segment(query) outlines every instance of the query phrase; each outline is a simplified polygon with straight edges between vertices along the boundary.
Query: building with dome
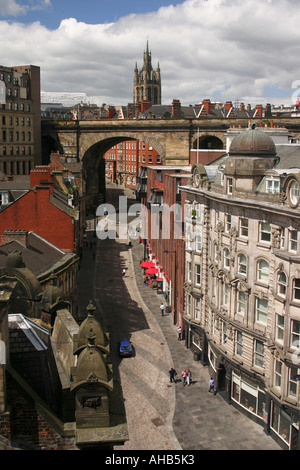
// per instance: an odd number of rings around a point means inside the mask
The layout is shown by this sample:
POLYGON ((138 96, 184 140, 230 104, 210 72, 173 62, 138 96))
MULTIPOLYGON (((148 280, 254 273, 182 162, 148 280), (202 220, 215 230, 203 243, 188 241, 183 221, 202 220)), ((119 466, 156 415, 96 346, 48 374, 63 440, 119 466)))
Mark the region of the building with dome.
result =
POLYGON ((273 139, 259 128, 253 127, 238 133, 231 143, 229 152, 210 165, 193 164, 189 183, 180 188, 186 199, 185 240, 185 308, 183 313, 186 346, 193 350, 194 357, 206 365, 214 378, 218 392, 226 400, 257 422, 286 449, 299 449, 299 429, 300 411, 299 390, 300 368, 299 362, 300 340, 300 245, 299 237, 300 217, 299 205, 300 162, 278 155, 273 139))

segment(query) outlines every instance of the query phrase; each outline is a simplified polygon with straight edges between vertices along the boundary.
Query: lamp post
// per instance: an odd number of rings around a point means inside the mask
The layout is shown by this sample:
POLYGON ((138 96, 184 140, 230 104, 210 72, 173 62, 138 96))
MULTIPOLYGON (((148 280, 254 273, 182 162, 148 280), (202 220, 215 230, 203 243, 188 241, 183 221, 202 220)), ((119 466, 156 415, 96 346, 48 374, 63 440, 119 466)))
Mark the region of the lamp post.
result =
POLYGON ((173 324, 176 325, 177 319, 177 254, 176 250, 164 250, 164 253, 170 254, 168 253, 173 253, 175 254, 175 258, 174 269, 175 269, 174 274, 174 309, 173 324))

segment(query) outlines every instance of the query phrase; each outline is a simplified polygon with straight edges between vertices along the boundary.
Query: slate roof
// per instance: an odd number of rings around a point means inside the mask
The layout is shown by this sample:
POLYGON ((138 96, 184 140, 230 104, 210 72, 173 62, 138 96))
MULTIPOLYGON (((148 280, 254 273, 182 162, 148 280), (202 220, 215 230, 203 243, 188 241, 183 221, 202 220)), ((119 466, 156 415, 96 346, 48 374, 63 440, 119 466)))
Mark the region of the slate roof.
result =
POLYGON ((52 270, 57 263, 62 263, 73 255, 66 254, 61 250, 48 242, 34 232, 28 232, 27 247, 17 241, 12 241, 0 246, 0 268, 5 266, 7 257, 10 252, 17 250, 22 252, 22 258, 25 264, 26 268, 33 272, 36 277, 49 270, 52 270))

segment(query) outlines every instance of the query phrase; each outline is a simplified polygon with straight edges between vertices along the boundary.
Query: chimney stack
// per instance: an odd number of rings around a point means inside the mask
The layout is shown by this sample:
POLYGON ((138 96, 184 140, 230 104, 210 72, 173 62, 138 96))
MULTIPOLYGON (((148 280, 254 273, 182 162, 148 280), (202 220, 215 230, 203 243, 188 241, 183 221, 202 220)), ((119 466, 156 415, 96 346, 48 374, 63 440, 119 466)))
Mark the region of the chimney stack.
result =
POLYGON ((179 119, 181 116, 181 104, 179 100, 175 99, 173 99, 172 104, 172 118, 177 119, 179 119))
POLYGON ((25 247, 27 247, 28 243, 28 231, 26 230, 10 229, 6 229, 3 234, 2 241, 3 239, 3 244, 8 243, 12 241, 14 241, 18 242, 25 247))

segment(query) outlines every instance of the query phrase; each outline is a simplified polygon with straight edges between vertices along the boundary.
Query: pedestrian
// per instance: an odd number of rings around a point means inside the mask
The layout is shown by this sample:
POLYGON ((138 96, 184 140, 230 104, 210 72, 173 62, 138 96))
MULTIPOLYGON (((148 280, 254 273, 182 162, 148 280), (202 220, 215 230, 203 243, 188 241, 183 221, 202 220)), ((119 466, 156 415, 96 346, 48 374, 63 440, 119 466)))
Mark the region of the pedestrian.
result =
POLYGON ((125 277, 126 271, 126 270, 124 267, 122 271, 122 276, 125 277))
POLYGON ((189 386, 192 380, 192 375, 190 369, 188 369, 187 372, 187 385, 189 386))
POLYGON ((104 208, 104 216, 107 216, 108 214, 107 208, 105 206, 104 208))
POLYGON ((178 340, 181 341, 182 329, 179 325, 177 329, 178 336, 178 340))
POLYGON ((211 392, 215 393, 214 385, 215 383, 213 378, 211 376, 209 383, 209 392, 213 391, 211 392))
POLYGON ((170 377, 170 382, 172 382, 176 383, 176 382, 175 378, 177 374, 176 370, 172 367, 171 367, 169 371, 170 377))
POLYGON ((162 302, 160 306, 161 311, 161 315, 164 316, 164 305, 162 302))
POLYGON ((187 373, 185 367, 181 374, 182 378, 182 383, 184 387, 186 384, 187 373))

